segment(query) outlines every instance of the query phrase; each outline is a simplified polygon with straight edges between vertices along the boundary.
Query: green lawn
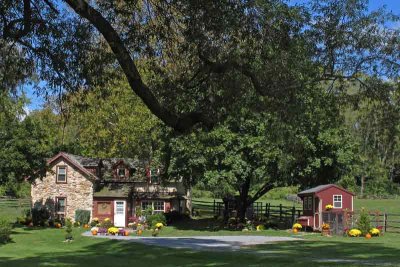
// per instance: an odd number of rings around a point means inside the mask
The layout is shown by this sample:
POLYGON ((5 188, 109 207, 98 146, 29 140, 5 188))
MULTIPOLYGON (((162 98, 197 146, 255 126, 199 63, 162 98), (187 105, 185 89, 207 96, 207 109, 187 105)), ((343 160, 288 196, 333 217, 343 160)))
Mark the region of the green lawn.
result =
MULTIPOLYGON (((79 229, 74 229, 75 242, 69 243, 63 243, 64 229, 43 229, 35 230, 24 228, 17 228, 12 236, 14 242, 4 245, 0 245, 0 266, 8 266, 12 267, 27 266, 94 266, 98 267, 107 266, 239 266, 350 266, 376 265, 395 266, 400 266, 400 236, 387 234, 382 237, 367 240, 363 238, 327 237, 322 237, 316 234, 299 235, 305 240, 299 241, 260 245, 255 247, 247 247, 238 252, 221 252, 181 250, 151 246, 130 242, 84 237, 80 235, 83 230, 79 229)), ((263 234, 270 234, 289 235, 285 231, 267 231, 263 234)))

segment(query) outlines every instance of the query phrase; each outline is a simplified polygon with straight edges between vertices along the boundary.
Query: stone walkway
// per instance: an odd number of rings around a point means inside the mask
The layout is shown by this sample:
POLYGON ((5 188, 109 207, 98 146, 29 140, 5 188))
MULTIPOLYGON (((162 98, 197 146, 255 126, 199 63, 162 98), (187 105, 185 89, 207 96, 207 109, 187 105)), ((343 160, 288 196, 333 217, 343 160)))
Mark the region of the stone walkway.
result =
POLYGON ((85 232, 83 236, 90 236, 96 238, 105 238, 119 240, 123 240, 159 246, 182 249, 182 248, 186 248, 198 250, 239 250, 241 247, 276 242, 302 240, 298 238, 286 237, 260 236, 202 236, 180 237, 157 237, 117 236, 92 236, 90 232, 85 232))

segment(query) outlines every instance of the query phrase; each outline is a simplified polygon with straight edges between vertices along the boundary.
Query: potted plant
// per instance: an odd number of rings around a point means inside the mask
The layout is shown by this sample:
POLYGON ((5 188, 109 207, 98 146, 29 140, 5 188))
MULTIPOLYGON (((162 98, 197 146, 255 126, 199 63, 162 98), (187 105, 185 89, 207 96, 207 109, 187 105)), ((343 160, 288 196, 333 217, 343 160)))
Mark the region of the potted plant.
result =
POLYGON ((373 236, 379 236, 380 234, 380 230, 377 228, 372 228, 369 232, 370 235, 373 236))
POLYGON ((333 209, 333 205, 329 204, 328 203, 325 207, 326 211, 328 211, 332 209, 333 209))
POLYGON ((296 233, 302 229, 302 225, 298 223, 295 223, 292 228, 294 234, 295 233, 296 233))
POLYGON ((322 226, 322 230, 321 234, 324 236, 329 236, 330 234, 330 225, 327 223, 323 223, 322 226))
POLYGON ((98 231, 99 233, 99 228, 97 227, 92 227, 91 230, 92 235, 97 235, 98 231))

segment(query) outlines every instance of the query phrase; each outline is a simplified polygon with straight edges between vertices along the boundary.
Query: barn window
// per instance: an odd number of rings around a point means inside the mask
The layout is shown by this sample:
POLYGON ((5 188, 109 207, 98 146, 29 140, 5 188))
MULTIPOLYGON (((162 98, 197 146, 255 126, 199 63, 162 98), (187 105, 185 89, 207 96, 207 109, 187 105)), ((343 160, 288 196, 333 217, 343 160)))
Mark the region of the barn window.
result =
POLYGON ((336 208, 342 208, 342 195, 333 195, 333 207, 336 208))
POLYGON ((125 168, 119 168, 118 171, 118 176, 121 177, 125 177, 125 168))
POLYGON ((312 210, 312 198, 310 195, 309 197, 305 197, 304 200, 304 210, 312 210))
POLYGON ((308 197, 308 204, 307 208, 308 210, 312 210, 312 197, 310 197, 312 196, 308 197))

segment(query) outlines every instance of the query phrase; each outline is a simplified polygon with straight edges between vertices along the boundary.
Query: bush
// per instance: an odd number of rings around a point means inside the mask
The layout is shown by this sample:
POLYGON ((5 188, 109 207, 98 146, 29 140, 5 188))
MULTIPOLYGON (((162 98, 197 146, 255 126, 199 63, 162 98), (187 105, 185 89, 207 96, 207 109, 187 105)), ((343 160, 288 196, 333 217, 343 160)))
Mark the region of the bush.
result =
POLYGON ((155 228, 155 224, 159 223, 163 223, 161 224, 166 225, 166 216, 162 213, 155 213, 157 214, 149 215, 146 218, 147 225, 148 224, 151 228, 155 228))
POLYGON ((107 229, 113 227, 114 225, 109 218, 106 218, 105 220, 100 223, 100 227, 102 228, 106 228, 107 229))
POLYGON ((10 222, 4 219, 0 219, 0 243, 6 243, 10 241, 11 240, 10 236, 11 234, 11 230, 12 230, 10 222))
POLYGON ((80 224, 81 225, 88 224, 90 219, 90 211, 88 210, 81 210, 79 209, 75 211, 75 222, 79 222, 80 224))
POLYGON ((49 210, 46 206, 42 205, 44 206, 40 206, 32 208, 31 215, 32 213, 32 222, 34 226, 48 226, 50 217, 51 217, 51 214, 49 210))
POLYGON ((370 231, 371 227, 370 222, 370 218, 368 212, 363 208, 362 207, 358 222, 357 223, 358 229, 361 231, 362 235, 366 235, 370 231))
POLYGON ((66 221, 66 233, 65 238, 67 241, 71 241, 73 240, 72 231, 72 223, 70 219, 68 218, 66 221))
POLYGON ((188 215, 179 213, 178 211, 170 211, 172 212, 165 213, 166 220, 167 224, 171 224, 176 222, 181 221, 185 219, 189 219, 190 217, 188 215))

